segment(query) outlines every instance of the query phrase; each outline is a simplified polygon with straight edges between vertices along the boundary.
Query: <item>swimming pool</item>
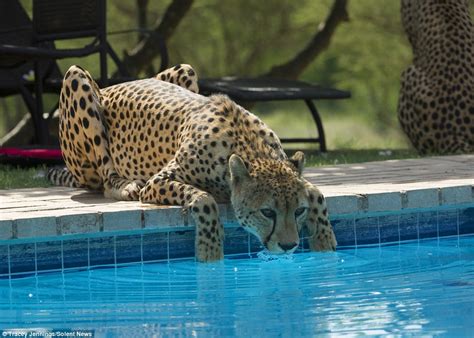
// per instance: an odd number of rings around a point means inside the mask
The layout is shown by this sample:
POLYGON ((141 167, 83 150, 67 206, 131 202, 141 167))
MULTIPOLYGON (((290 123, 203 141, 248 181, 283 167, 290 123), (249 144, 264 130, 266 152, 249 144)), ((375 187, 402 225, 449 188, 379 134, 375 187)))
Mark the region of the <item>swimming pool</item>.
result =
POLYGON ((0 280, 0 328, 90 329, 94 331, 96 336, 149 336, 153 334, 183 336, 310 336, 329 333, 340 334, 395 334, 467 336, 474 336, 474 235, 415 241, 393 245, 350 249, 324 254, 303 253, 277 259, 262 254, 254 259, 227 258, 224 262, 213 264, 198 264, 191 260, 144 264, 89 270, 48 273, 24 278, 0 280))

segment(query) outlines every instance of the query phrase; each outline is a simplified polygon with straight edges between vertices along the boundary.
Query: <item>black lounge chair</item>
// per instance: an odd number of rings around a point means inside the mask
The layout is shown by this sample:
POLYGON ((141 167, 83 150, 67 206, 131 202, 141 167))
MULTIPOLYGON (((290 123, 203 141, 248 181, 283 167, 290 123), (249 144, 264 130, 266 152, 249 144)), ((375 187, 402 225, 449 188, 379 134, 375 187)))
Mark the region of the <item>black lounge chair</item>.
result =
POLYGON ((20 93, 32 115, 36 136, 36 144, 49 144, 47 122, 43 117, 43 107, 42 96, 43 92, 51 92, 58 93, 62 79, 61 73, 56 63, 58 59, 87 56, 93 54, 99 54, 100 62, 100 77, 98 81, 101 86, 109 85, 107 58, 109 55, 117 66, 121 77, 112 81, 116 83, 131 80, 127 73, 121 64, 120 60, 107 41, 106 32, 106 0, 33 0, 33 17, 31 21, 18 0, 0 0, 0 96, 10 95, 20 93), (92 37, 92 43, 72 49, 56 49, 53 42, 57 40, 92 37), (27 78, 33 73, 34 79, 27 78))
POLYGON ((326 152, 327 149, 322 121, 318 111, 313 101, 324 99, 344 99, 350 97, 350 92, 311 84, 301 81, 271 78, 248 78, 226 77, 228 78, 206 79, 199 80, 199 86, 201 93, 205 94, 218 93, 223 93, 236 100, 252 102, 265 101, 290 100, 304 100, 311 113, 316 126, 316 130, 318 134, 318 138, 293 138, 281 139, 282 142, 289 143, 319 143, 321 152, 326 152))
MULTIPOLYGON (((21 95, 25 103, 27 108, 31 113, 36 132, 36 142, 46 139, 46 128, 40 128, 43 123, 40 114, 36 114, 37 106, 34 93, 34 83, 31 79, 34 77, 35 63, 36 60, 37 64, 38 78, 56 77, 60 77, 61 73, 54 60, 41 58, 35 59, 28 56, 29 49, 34 38, 32 22, 18 1, 14 0, 1 0, 0 6, 0 96, 4 97, 17 94, 21 95), (25 55, 21 57, 12 52, 22 48, 26 49, 25 55), (3 51, 8 49, 8 53, 3 51)), ((47 49, 55 47, 50 43, 44 46, 47 49)))

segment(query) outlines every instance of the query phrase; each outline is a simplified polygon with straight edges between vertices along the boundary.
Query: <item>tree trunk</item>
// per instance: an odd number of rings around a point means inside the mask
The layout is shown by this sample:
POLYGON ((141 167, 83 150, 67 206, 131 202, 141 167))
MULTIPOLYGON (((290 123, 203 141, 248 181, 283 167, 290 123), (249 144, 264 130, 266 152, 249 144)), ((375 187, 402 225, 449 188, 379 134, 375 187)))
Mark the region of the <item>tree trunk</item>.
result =
POLYGON ((123 65, 131 76, 136 76, 150 64, 157 55, 160 55, 160 40, 168 41, 181 21, 189 10, 194 0, 173 0, 166 10, 162 20, 156 22, 153 30, 149 36, 141 41, 132 51, 124 56, 123 65))
POLYGON ((144 32, 148 27, 148 22, 147 9, 149 1, 150 0, 136 0, 137 14, 137 22, 139 31, 138 38, 138 43, 140 43, 145 37, 146 39, 146 35, 144 32))
MULTIPOLYGON (((141 42, 147 37, 148 23, 148 8, 149 0, 136 0, 137 16, 137 23, 139 31, 137 44, 141 42)), ((145 68, 145 73, 147 77, 151 77, 156 74, 152 61, 145 68)))
POLYGON ((282 64, 272 67, 273 68, 263 76, 270 77, 292 79, 297 79, 301 74, 311 63, 315 58, 329 46, 332 37, 339 24, 350 20, 347 11, 347 4, 348 0, 335 0, 331 10, 324 22, 320 24, 315 34, 309 43, 297 54, 293 58, 282 64))
MULTIPOLYGON (((292 58, 284 63, 272 67, 270 71, 261 76, 293 79, 297 79, 306 68, 313 62, 315 58, 329 46, 332 37, 340 23, 345 22, 349 20, 347 9, 348 0, 335 0, 329 14, 324 22, 319 25, 315 34, 307 45, 292 58)), ((128 55, 126 54, 123 61, 123 65, 132 76, 136 76, 147 67, 160 52, 158 40, 161 39, 168 40, 174 32, 176 28, 191 7, 193 0, 173 0, 167 9, 162 20, 155 23, 155 27, 150 35, 146 38, 142 39, 139 43, 128 55)), ((147 0, 137 0, 137 4, 143 7, 147 0)))

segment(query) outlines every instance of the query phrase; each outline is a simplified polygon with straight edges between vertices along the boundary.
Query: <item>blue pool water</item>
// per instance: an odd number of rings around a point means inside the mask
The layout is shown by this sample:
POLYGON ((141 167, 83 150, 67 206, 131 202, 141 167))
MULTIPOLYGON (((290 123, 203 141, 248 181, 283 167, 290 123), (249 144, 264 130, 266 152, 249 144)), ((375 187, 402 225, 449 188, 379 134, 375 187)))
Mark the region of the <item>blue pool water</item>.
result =
POLYGON ((342 334, 380 334, 474 336, 474 235, 423 241, 399 245, 339 251, 335 253, 317 254, 305 253, 277 259, 263 255, 252 259, 228 259, 218 264, 200 264, 190 261, 180 261, 156 264, 139 264, 123 267, 38 275, 26 278, 0 280, 0 328, 92 329, 97 337, 110 336, 200 336, 310 336, 327 333, 342 334))

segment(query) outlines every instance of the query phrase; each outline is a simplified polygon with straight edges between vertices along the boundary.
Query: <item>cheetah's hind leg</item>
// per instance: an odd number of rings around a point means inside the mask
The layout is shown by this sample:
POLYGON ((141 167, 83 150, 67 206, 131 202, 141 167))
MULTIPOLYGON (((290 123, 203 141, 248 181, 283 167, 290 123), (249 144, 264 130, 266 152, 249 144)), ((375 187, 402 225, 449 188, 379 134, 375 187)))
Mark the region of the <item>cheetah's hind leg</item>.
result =
POLYGON ((70 187, 75 188, 79 188, 84 187, 76 181, 73 176, 71 172, 66 168, 52 168, 48 171, 47 178, 53 185, 58 186, 70 187))
POLYGON ((61 148, 66 163, 75 180, 89 189, 98 189, 103 190, 106 197, 118 200, 138 200, 140 189, 145 183, 139 180, 135 181, 119 176, 114 166, 110 151, 105 118, 103 114, 102 96, 98 86, 87 71, 77 66, 71 66, 67 72, 63 81, 60 104, 60 129, 61 148))

